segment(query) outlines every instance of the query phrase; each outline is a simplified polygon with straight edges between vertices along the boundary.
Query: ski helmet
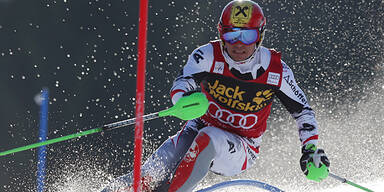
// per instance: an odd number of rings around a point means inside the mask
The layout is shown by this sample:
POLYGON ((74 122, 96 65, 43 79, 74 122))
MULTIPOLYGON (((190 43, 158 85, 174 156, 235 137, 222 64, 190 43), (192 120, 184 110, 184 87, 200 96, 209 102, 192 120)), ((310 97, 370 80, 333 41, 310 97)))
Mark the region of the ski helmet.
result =
POLYGON ((264 33, 264 27, 266 23, 266 19, 265 18, 262 10, 260 6, 256 3, 250 0, 235 0, 228 3, 224 8, 221 15, 218 25, 218 30, 221 38, 224 43, 223 34, 231 31, 235 28, 246 29, 256 29, 257 33, 256 48, 260 45, 263 39, 264 33))

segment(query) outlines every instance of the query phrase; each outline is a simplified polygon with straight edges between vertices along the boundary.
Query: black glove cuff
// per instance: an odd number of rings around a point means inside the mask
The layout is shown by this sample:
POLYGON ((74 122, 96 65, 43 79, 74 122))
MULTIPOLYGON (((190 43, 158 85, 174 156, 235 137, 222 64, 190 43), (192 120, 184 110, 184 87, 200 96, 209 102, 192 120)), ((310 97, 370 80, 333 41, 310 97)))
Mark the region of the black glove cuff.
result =
POLYGON ((198 92, 202 92, 199 90, 194 90, 190 91, 183 93, 184 94, 181 96, 185 97, 183 96, 188 96, 192 94, 198 92))

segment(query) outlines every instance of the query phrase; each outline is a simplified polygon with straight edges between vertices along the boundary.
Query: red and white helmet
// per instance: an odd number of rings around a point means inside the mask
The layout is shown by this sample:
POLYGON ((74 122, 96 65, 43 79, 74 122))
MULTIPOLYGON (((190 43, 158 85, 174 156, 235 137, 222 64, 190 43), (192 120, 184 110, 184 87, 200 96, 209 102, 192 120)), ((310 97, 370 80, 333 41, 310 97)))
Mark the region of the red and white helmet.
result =
POLYGON ((220 37, 223 41, 223 34, 230 31, 234 28, 251 29, 257 29, 258 33, 258 37, 256 45, 257 47, 261 44, 263 37, 264 27, 266 23, 266 19, 265 18, 262 10, 260 6, 256 3, 250 0, 235 0, 228 3, 224 8, 222 12, 218 26, 220 37))

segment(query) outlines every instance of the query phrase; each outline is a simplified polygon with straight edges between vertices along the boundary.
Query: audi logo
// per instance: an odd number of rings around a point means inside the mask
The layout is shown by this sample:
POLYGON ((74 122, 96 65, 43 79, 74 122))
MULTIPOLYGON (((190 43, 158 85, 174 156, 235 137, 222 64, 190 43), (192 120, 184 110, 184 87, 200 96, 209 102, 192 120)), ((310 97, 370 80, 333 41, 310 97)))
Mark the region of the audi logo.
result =
POLYGON ((258 118, 255 114, 249 114, 245 115, 236 113, 234 114, 232 113, 228 110, 220 108, 217 104, 211 101, 209 103, 208 114, 212 117, 218 120, 222 123, 230 125, 235 128, 238 128, 249 129, 256 125, 258 118), (236 120, 238 120, 238 123, 236 123, 236 120))

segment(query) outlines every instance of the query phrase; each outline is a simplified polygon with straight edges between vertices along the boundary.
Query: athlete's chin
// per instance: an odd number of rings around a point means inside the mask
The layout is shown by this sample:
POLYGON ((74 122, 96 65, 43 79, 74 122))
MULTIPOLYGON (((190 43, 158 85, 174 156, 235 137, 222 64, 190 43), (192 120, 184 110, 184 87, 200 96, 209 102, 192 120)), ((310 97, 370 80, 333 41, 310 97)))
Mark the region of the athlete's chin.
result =
POLYGON ((248 58, 246 54, 242 53, 243 54, 232 54, 231 56, 234 61, 242 61, 248 58))

